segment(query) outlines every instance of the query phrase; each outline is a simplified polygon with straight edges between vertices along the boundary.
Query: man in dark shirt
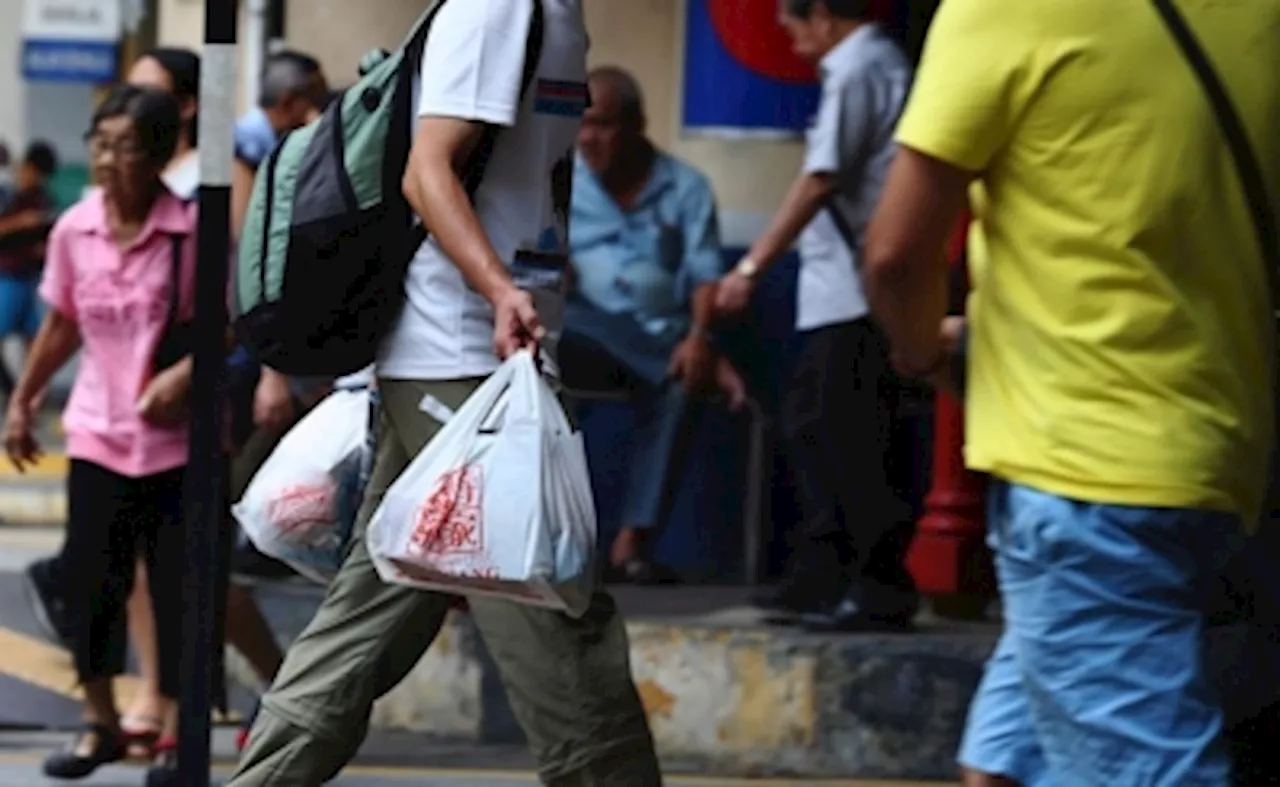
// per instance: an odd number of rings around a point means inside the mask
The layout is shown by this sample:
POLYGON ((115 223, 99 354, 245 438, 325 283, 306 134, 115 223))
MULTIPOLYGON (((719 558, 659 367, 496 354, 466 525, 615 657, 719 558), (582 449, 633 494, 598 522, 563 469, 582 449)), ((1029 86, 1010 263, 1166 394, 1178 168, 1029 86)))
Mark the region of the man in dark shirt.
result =
MULTIPOLYGON (((53 204, 45 186, 57 167, 57 157, 51 146, 43 142, 34 142, 28 149, 17 169, 12 198, 0 213, 0 340, 18 334, 29 344, 38 330, 42 315, 37 289, 44 256, 45 239, 53 219, 53 204)), ((0 386, 6 396, 12 391, 12 379, 7 369, 0 363, 0 386)))

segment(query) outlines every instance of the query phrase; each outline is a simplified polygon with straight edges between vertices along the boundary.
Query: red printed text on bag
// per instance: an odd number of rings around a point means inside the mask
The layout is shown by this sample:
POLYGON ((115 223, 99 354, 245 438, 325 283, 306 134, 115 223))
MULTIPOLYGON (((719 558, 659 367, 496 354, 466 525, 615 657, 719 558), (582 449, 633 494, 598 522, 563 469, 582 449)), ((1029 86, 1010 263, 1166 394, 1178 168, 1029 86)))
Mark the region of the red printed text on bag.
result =
POLYGON ((438 480, 431 494, 419 509, 409 545, 410 554, 421 556, 453 556, 482 554, 484 549, 483 507, 482 502, 483 480, 482 468, 476 464, 470 464, 443 474, 438 480))
POLYGON ((302 484, 285 487, 268 502, 268 519, 282 536, 307 532, 314 527, 327 527, 335 521, 337 508, 336 487, 333 483, 302 484))

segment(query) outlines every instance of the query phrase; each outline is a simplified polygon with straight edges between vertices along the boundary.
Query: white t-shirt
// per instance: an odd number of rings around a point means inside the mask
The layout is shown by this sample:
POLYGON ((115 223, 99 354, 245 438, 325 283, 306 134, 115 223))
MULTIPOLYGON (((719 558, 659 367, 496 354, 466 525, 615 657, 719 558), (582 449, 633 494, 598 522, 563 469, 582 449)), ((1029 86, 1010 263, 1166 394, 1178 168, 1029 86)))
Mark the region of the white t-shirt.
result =
MULTIPOLYGON (((544 0, 544 37, 536 77, 522 101, 520 97, 527 38, 533 14, 532 0, 468 0, 446 3, 432 24, 419 77, 418 113, 478 121, 503 127, 475 199, 477 214, 498 255, 507 262, 516 283, 530 291, 549 335, 544 347, 553 354, 563 321, 564 285, 575 136, 587 102, 586 55, 588 44, 580 0, 544 0)), ((488 303, 467 284, 458 268, 428 239, 412 262, 406 282, 407 300, 398 323, 382 345, 377 365, 380 376, 404 379, 458 379, 488 375, 500 365, 492 349, 493 313, 488 303)))
MULTIPOLYGON (((861 236, 874 212, 888 167, 895 151, 893 134, 908 93, 911 76, 910 65, 896 45, 877 26, 868 24, 852 32, 822 59, 823 90, 820 107, 807 136, 804 172, 832 174, 839 188, 834 203, 856 244, 861 244, 861 236)), ((868 310, 855 255, 826 208, 822 209, 798 239, 801 265, 797 287, 797 329, 804 331, 852 321, 867 315, 868 310)))

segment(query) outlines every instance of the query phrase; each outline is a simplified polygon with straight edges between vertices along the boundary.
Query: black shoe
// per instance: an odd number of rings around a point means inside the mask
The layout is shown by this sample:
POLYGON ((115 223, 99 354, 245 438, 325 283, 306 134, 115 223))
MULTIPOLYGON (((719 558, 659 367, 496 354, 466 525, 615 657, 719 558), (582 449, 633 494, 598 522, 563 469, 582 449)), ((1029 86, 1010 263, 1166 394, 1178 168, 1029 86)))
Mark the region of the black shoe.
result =
POLYGON ((23 585, 33 615, 44 637, 52 643, 71 650, 73 638, 70 618, 57 576, 57 558, 48 558, 31 564, 23 571, 23 585))
POLYGON ((678 585, 682 583, 682 579, 678 573, 671 569, 654 562, 636 558, 619 565, 611 564, 605 569, 605 582, 612 584, 628 584, 643 586, 678 585))
POLYGON ((800 622, 809 631, 827 633, 842 632, 846 633, 877 632, 901 633, 912 630, 912 621, 918 609, 918 599, 913 592, 893 589, 878 589, 872 594, 861 588, 853 588, 835 603, 801 614, 800 622))
POLYGON ((299 579, 299 575, 289 565, 263 554, 248 543, 237 548, 233 555, 232 564, 232 577, 236 584, 250 586, 265 583, 275 583, 299 579))
MULTIPOLYGON (((831 582, 818 583, 816 577, 826 578, 833 575, 829 572, 823 573, 793 573, 780 584, 772 588, 762 588, 751 595, 750 600, 755 607, 766 612, 782 615, 800 615, 814 610, 828 604, 832 601, 833 590, 831 582)), ((838 582, 835 589, 839 588, 838 582)))
POLYGON ((176 742, 168 741, 158 749, 156 759, 153 764, 148 770, 145 779, 145 787, 180 787, 183 783, 178 767, 176 752, 176 742))
POLYGON ((68 749, 51 754, 45 761, 43 767, 44 774, 50 778, 66 780, 76 780, 86 778, 95 772, 101 766, 118 762, 124 759, 126 752, 126 746, 122 735, 100 725, 90 724, 85 726, 81 733, 68 749), (87 736, 94 736, 94 748, 88 756, 80 756, 74 751, 87 736))

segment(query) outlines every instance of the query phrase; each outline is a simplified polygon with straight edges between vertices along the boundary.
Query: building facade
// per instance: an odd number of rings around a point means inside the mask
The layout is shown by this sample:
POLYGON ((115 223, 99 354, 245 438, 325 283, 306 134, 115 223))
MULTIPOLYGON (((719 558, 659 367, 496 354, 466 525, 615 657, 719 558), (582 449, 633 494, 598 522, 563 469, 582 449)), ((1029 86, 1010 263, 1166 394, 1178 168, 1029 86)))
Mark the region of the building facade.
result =
MULTIPOLYGON (((635 72, 646 92, 651 134, 658 144, 695 164, 709 175, 718 196, 726 245, 745 247, 777 204, 800 166, 801 146, 796 140, 692 137, 680 133, 684 0, 584 0, 592 42, 590 54, 591 64, 617 64, 635 72)), ((286 0, 286 44, 318 57, 336 86, 355 79, 355 67, 363 53, 374 47, 395 47, 424 6, 424 0, 376 0, 377 13, 355 12, 351 0, 286 0)), ((158 39, 163 43, 198 48, 203 38, 203 0, 160 0, 158 39)))

